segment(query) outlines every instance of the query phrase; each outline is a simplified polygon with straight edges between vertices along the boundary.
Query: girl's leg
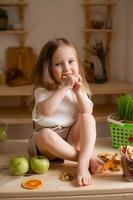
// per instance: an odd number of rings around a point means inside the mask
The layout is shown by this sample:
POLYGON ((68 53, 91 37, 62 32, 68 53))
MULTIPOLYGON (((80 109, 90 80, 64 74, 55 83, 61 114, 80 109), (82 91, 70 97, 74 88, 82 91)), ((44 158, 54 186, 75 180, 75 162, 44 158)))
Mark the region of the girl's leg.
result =
POLYGON ((45 129, 40 130, 36 136, 36 144, 38 149, 42 155, 44 155, 48 156, 49 159, 53 159, 53 158, 57 157, 68 160, 77 161, 78 157, 78 151, 76 151, 76 149, 64 140, 55 132, 47 128, 43 128, 45 129))
POLYGON ((85 113, 81 114, 80 114, 77 122, 73 127, 71 133, 72 139, 76 149, 80 151, 78 162, 77 173, 77 181, 80 186, 91 184, 92 180, 89 170, 88 171, 89 167, 93 167, 93 171, 96 165, 95 162, 90 162, 91 158, 95 143, 96 135, 95 119, 94 118, 91 114, 85 113), (89 165, 92 164, 92 166, 89 165))
MULTIPOLYGON (((79 161, 79 153, 78 148, 77 149, 77 150, 72 146, 61 138, 57 133, 47 128, 45 128, 38 132, 38 133, 36 136, 36 144, 38 149, 42 155, 48 156, 49 159, 53 159, 56 157, 58 157, 64 159, 73 161, 79 161)), ((78 185, 84 185, 87 185, 91 182, 88 182, 88 178, 83 179, 84 181, 82 181, 82 184, 80 180, 81 180, 82 178, 79 178, 83 176, 82 174, 86 172, 85 171, 84 166, 87 166, 87 172, 87 177, 89 176, 89 180, 91 180, 91 177, 89 171, 88 172, 89 161, 88 161, 88 165, 85 165, 87 164, 83 163, 83 168, 81 164, 80 166, 78 162, 78 169, 77 173, 78 181, 78 185)), ((75 125, 74 125, 72 130, 73 140, 76 146, 78 147, 78 140, 79 142, 78 137, 80 133, 79 130, 79 126, 81 122, 80 118, 75 125)), ((85 160, 89 160, 87 157, 87 159, 85 160)), ((86 177, 86 174, 85 176, 86 177)))

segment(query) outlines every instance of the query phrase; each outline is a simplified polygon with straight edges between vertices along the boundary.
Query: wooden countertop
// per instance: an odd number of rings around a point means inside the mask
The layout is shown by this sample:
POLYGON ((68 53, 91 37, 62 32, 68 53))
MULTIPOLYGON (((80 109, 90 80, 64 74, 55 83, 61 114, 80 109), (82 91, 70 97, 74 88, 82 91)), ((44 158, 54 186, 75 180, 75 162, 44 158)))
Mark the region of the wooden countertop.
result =
MULTIPOLYGON (((70 197, 68 196, 76 197, 81 196, 85 197, 103 195, 110 195, 121 194, 119 195, 132 194, 133 192, 133 182, 126 182, 123 180, 122 173, 109 173, 93 175, 94 180, 93 184, 85 187, 76 187, 74 181, 70 182, 63 182, 59 180, 59 175, 63 172, 70 172, 75 175, 76 163, 67 161, 63 164, 53 164, 47 173, 40 175, 33 175, 29 177, 19 176, 13 176, 7 171, 0 172, 0 199, 8 198, 19 199, 25 199, 29 198, 38 199, 52 199, 52 197, 56 197, 60 199, 64 199, 64 197, 70 197), (21 185, 22 182, 27 179, 31 179, 32 178, 36 178, 41 179, 44 183, 43 187, 34 190, 30 190, 22 188, 21 185)), ((26 148, 27 150, 27 140, 7 140, 5 150, 0 155, 0 166, 7 166, 10 158, 15 155, 27 155, 26 148)), ((106 138, 100 138, 102 139, 97 139, 96 146, 94 153, 95 157, 98 153, 109 152, 116 152, 119 151, 111 147, 110 139, 106 138)))

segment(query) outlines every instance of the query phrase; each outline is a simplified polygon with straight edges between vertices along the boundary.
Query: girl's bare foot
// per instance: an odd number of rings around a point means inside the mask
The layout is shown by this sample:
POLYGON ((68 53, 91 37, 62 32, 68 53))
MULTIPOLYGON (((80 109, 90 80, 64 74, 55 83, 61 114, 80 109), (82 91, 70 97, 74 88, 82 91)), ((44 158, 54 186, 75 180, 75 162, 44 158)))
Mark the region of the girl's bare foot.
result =
POLYGON ((86 186, 92 184, 92 178, 90 173, 88 169, 88 166, 84 166, 86 165, 82 166, 78 166, 77 171, 77 182, 78 186, 86 186))
POLYGON ((91 174, 98 173, 101 169, 104 163, 104 162, 101 161, 97 159, 91 159, 90 162, 89 168, 88 170, 88 165, 85 164, 85 163, 81 165, 82 164, 78 164, 77 171, 77 182, 78 186, 87 186, 91 184, 92 184, 93 180, 91 174))

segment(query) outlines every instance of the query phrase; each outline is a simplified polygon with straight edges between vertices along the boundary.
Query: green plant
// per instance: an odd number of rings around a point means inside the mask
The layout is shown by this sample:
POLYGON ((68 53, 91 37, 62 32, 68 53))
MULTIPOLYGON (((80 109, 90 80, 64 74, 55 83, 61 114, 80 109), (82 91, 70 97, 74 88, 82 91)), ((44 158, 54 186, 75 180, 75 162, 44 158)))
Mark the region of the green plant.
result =
POLYGON ((133 121, 133 95, 131 94, 124 94, 126 95, 122 95, 118 97, 116 102, 117 110, 117 114, 120 119, 126 121, 133 121))

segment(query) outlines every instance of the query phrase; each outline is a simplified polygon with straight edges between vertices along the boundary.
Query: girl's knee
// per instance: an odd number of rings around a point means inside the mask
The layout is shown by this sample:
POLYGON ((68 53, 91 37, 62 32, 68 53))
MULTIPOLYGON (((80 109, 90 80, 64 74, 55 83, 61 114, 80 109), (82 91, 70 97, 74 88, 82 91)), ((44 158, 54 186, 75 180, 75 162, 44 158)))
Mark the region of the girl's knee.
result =
POLYGON ((40 130, 36 136, 36 140, 38 144, 38 142, 43 143, 41 142, 45 143, 48 143, 52 141, 52 138, 53 134, 49 128, 42 128, 44 129, 40 130))
POLYGON ((53 138, 52 140, 54 133, 55 132, 52 132, 49 128, 45 128, 41 130, 37 133, 36 140, 35 140, 37 148, 41 154, 49 158, 49 159, 53 159, 56 157, 54 156, 50 153, 51 146, 53 146, 53 138))

